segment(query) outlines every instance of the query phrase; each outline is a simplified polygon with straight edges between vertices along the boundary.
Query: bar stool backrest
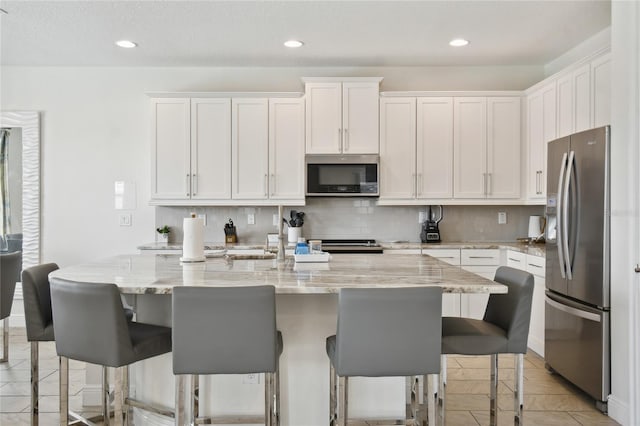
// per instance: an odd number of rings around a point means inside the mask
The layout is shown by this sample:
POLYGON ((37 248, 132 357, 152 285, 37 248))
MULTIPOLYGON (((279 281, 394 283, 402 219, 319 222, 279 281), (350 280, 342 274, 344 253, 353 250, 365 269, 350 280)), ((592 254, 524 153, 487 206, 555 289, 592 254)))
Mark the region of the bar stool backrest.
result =
POLYGON ((111 367, 119 367, 135 361, 134 353, 126 317, 122 304, 119 291, 115 284, 106 284, 75 282, 52 277, 51 282, 51 289, 52 309, 57 355, 73 359, 111 367))
POLYGON ((10 253, 0 254, 0 320, 10 316, 15 290, 16 282, 20 279, 20 275, 22 260, 22 253, 18 251, 10 253))
POLYGON ((277 351, 277 334, 275 314, 275 288, 271 286, 254 286, 250 287, 174 287, 172 305, 173 355, 173 374, 238 374, 276 371, 277 351))
POLYGON ((483 320, 502 328, 507 332, 508 343, 506 353, 526 353, 531 314, 531 308, 534 284, 533 274, 510 267, 502 266, 497 269, 494 280, 507 286, 509 292, 505 294, 492 294, 489 299, 483 320))
POLYGON ((336 338, 336 348, 337 360, 336 371, 339 376, 404 376, 424 374, 438 374, 440 369, 442 289, 438 287, 420 288, 407 288, 381 289, 341 289, 339 295, 338 320, 336 338))
POLYGON ((22 280, 23 298, 27 336, 28 341, 54 341, 50 285, 48 275, 59 268, 54 262, 35 266, 25 269, 22 273, 22 280))

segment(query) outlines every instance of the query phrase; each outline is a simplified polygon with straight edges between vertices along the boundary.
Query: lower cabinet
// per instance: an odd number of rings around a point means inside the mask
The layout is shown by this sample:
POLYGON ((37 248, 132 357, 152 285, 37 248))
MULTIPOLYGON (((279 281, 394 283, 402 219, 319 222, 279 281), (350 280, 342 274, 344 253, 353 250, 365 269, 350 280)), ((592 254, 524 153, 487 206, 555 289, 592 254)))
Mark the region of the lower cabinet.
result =
MULTIPOLYGON (((490 280, 494 279, 496 270, 500 265, 500 249, 461 249, 461 265, 462 269, 472 272, 490 280)), ((461 316, 476 319, 483 319, 489 295, 490 294, 462 294, 460 308, 461 316)))
MULTIPOLYGON (((451 265, 460 266, 460 249, 422 249, 422 254, 431 256, 451 265)), ((460 304, 461 294, 457 293, 443 293, 442 315, 445 316, 460 317, 460 304)))

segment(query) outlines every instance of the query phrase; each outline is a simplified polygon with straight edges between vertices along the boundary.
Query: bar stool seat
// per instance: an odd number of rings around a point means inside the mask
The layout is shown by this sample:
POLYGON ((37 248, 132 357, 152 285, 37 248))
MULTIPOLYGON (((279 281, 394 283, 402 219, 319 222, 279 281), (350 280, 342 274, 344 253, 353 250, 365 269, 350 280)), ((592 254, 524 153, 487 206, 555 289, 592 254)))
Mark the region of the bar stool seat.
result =
POLYGON ((0 359, 0 363, 7 362, 9 358, 9 315, 10 317, 15 292, 16 282, 20 280, 20 273, 22 266, 22 254, 19 250, 9 253, 4 253, 0 254, 0 319, 3 323, 2 344, 2 356, 0 359))
MULTIPOLYGON (((128 321, 124 311, 119 291, 115 284, 104 284, 77 282, 55 278, 51 279, 51 297, 56 349, 59 356, 76 360, 119 369, 116 373, 115 424, 128 423, 128 408, 131 402, 138 407, 161 413, 166 411, 147 406, 128 397, 127 369, 122 367, 127 367, 132 363, 170 352, 172 343, 171 328, 167 327, 128 321)), ((65 417, 68 410, 61 399, 60 415, 65 417)), ((63 384, 61 379, 61 395, 67 394, 68 389, 62 389, 63 384)), ((109 425, 109 416, 105 415, 104 424, 109 425)))
POLYGON ((262 423, 268 426, 279 425, 280 417, 279 373, 279 357, 283 350, 282 334, 276 329, 275 300, 275 286, 253 286, 249 287, 175 287, 173 291, 172 306, 173 347, 173 371, 176 376, 176 426, 221 422, 216 417, 200 417, 198 401, 203 397, 199 391, 199 375, 265 373, 265 408, 264 417, 239 417, 234 420, 241 423, 262 423), (192 378, 187 398, 185 398, 185 383, 189 374, 192 378))
POLYGON ((497 269, 494 280, 507 286, 508 294, 490 294, 483 320, 453 317, 442 318, 442 355, 441 394, 442 413, 445 413, 446 369, 446 354, 469 355, 491 355, 490 421, 490 425, 495 426, 497 421, 498 354, 515 354, 514 424, 522 425, 523 397, 523 355, 527 350, 534 282, 533 274, 504 266, 497 269))
POLYGON ((413 287, 396 289, 364 288, 341 288, 339 295, 337 333, 326 338, 326 349, 330 362, 330 425, 346 426, 348 421, 348 376, 383 377, 403 376, 408 378, 411 390, 407 400, 407 422, 428 422, 433 426, 438 420, 437 391, 428 389, 433 386, 427 375, 434 375, 436 384, 440 368, 442 289, 438 287, 413 287), (414 376, 423 376, 423 414, 418 414, 419 385, 414 376))

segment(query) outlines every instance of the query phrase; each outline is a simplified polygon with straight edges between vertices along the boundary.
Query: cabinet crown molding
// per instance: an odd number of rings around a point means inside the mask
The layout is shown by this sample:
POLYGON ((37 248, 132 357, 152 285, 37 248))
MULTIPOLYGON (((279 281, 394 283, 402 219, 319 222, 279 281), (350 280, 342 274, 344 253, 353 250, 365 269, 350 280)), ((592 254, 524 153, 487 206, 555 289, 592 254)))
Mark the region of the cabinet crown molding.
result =
POLYGON ((161 91, 157 92, 145 92, 145 95, 151 98, 301 98, 304 94, 301 92, 164 92, 161 91))
POLYGON ((345 82, 375 82, 380 83, 384 77, 302 77, 301 80, 305 83, 312 83, 345 82))
POLYGON ((386 91, 384 92, 380 92, 380 97, 499 97, 520 97, 524 95, 524 91, 386 91))

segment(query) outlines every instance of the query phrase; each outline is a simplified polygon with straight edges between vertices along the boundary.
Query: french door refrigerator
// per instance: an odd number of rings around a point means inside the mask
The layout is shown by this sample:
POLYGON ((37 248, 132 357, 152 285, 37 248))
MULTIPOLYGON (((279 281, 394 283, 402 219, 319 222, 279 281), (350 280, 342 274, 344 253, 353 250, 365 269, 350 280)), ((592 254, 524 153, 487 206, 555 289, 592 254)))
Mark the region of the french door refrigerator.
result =
POLYGON ((610 241, 609 164, 610 127, 606 126, 581 132, 549 142, 547 161, 547 197, 545 332, 545 361, 548 367, 564 377, 593 397, 599 409, 606 412, 607 406, 606 402, 610 391, 610 293, 609 289, 610 241))

